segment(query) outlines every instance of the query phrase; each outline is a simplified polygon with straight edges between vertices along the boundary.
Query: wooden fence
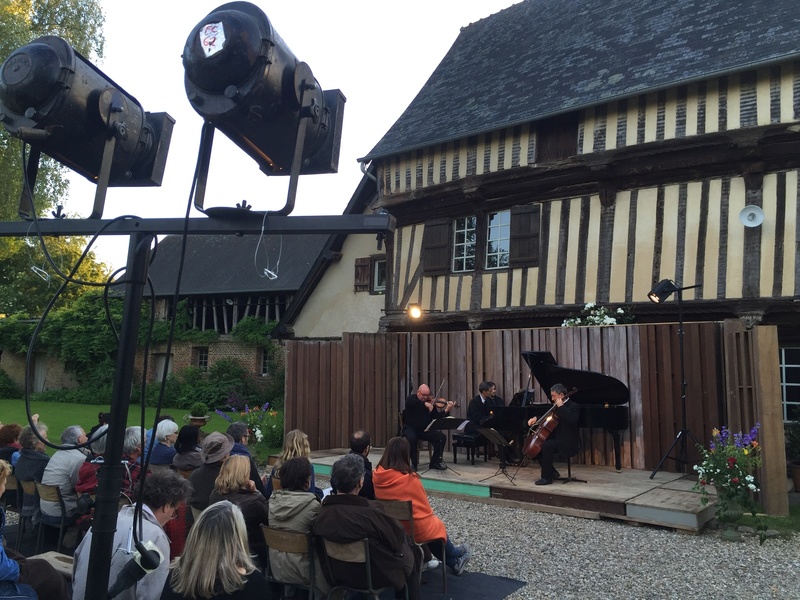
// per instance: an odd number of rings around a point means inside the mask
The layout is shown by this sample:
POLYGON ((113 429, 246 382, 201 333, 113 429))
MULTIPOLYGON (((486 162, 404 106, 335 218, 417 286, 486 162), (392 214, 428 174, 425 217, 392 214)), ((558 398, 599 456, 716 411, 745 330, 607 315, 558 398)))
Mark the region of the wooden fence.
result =
MULTIPOLYGON (((514 393, 528 385, 529 370, 520 353, 525 350, 551 351, 560 366, 609 374, 630 387, 630 428, 622 434, 622 468, 654 469, 683 427, 678 324, 624 325, 625 326, 410 333, 344 334, 341 341, 288 341, 286 349, 286 429, 301 428, 309 434, 314 449, 347 447, 350 432, 360 428, 370 430, 375 445, 382 445, 398 432, 398 413, 407 394, 423 382, 435 391, 444 380, 442 395, 462 405, 452 413, 465 418, 467 405, 483 379, 496 382, 499 394, 508 401, 514 393)), ((735 430, 747 429, 758 421, 766 433, 782 432, 776 335, 773 326, 746 330, 737 321, 688 323, 684 325, 686 387, 686 428, 701 445, 711 438, 711 429, 727 423, 735 430)), ((613 465, 613 447, 610 436, 600 429, 582 432, 582 454, 578 462, 596 465, 613 465)), ((768 485, 777 487, 783 448, 765 455, 765 471, 771 481, 762 481, 765 491, 768 485)), ((686 436, 689 461, 694 462, 698 456, 693 437, 686 436)), ((537 401, 545 401, 545 395, 534 380, 530 382, 537 401)), ((661 469, 675 471, 678 464, 668 459, 661 469)))

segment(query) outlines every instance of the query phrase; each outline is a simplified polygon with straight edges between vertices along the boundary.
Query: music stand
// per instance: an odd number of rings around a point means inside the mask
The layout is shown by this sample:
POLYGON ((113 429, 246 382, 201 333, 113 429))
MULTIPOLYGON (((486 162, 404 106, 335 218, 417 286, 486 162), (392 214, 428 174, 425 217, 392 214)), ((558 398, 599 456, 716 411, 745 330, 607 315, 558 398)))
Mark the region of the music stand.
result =
POLYGON ((493 478, 502 473, 512 485, 517 486, 514 482, 515 477, 509 475, 506 470, 507 464, 505 458, 507 454, 507 450, 503 450, 503 448, 508 449, 512 445, 498 432, 492 428, 479 428, 477 431, 494 444, 501 448, 500 453, 500 464, 495 474, 479 481, 482 482, 493 478))
MULTIPOLYGON (((469 420, 451 416, 439 418, 430 422, 424 431, 448 431, 447 437, 449 442, 449 432, 452 430, 461 428, 469 420)), ((446 464, 442 456, 442 463, 446 465, 446 470, 450 470, 460 477, 460 474, 446 464)), ((429 465, 429 468, 421 474, 424 474, 431 470, 429 465)))

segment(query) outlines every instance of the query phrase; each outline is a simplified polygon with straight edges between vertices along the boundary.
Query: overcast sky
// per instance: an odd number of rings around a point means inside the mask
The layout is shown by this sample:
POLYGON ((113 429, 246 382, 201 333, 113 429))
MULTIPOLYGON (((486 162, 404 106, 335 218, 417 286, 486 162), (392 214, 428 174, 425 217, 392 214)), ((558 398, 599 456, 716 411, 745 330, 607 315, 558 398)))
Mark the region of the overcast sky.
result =
MULTIPOLYGON (((296 58, 308 64, 323 89, 340 89, 347 98, 338 174, 301 176, 294 215, 341 214, 362 176, 356 159, 368 153, 406 108, 457 38, 460 28, 514 4, 517 0, 406 0, 402 1, 308 0, 304 2, 275 2, 263 0, 257 3, 296 58)), ((192 28, 223 2, 214 1, 140 0, 134 3, 104 0, 106 46, 104 59, 95 62, 102 71, 141 103, 147 112, 167 112, 176 120, 163 185, 159 188, 109 188, 103 217, 109 218, 125 213, 144 217, 178 217, 184 214, 197 154, 202 121, 187 100, 183 83, 182 49, 192 28)), ((285 204, 288 177, 265 177, 250 158, 217 131, 211 161, 205 206, 233 206, 244 198, 258 210, 276 210, 285 204)), ((85 218, 91 210, 96 186, 73 173, 69 199, 64 203, 67 211, 85 218)), ((96 246, 101 259, 116 267, 124 266, 128 239, 108 237, 96 246)))

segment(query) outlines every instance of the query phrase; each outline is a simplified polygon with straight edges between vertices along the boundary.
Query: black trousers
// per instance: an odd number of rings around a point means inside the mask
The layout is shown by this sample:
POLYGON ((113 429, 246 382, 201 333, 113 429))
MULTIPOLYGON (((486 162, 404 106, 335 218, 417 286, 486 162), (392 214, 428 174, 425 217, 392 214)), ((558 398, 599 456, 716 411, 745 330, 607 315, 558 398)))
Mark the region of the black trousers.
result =
POLYGON ((433 453, 431 461, 434 465, 442 460, 444 448, 446 443, 446 435, 440 431, 427 431, 418 432, 408 426, 404 426, 402 434, 409 442, 412 465, 416 470, 418 465, 418 440, 424 440, 430 442, 433 446, 433 453))
POLYGON ((553 465, 555 456, 558 452, 558 440, 549 437, 543 444, 539 456, 541 468, 541 478, 546 479, 555 479, 556 472, 553 465))

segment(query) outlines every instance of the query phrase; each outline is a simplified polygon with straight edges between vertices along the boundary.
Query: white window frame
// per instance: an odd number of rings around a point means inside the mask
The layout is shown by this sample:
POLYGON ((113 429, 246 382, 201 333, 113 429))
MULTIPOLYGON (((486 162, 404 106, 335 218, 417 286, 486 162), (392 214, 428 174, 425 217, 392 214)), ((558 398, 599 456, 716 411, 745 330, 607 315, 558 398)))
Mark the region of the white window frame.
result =
POLYGON ((780 367, 781 377, 781 391, 783 418, 784 421, 800 420, 800 419, 789 419, 789 407, 794 407, 793 413, 800 416, 800 398, 796 401, 787 399, 787 391, 791 388, 800 388, 800 377, 793 377, 794 381, 788 381, 787 374, 788 370, 800 370, 800 361, 796 363, 787 362, 786 351, 791 351, 800 353, 800 346, 789 346, 779 348, 780 367))
POLYGON ((485 263, 486 269, 504 269, 509 267, 509 263, 511 239, 511 210, 498 211, 487 216, 487 238, 485 263), (492 244, 497 246, 496 250, 492 251, 492 244), (497 264, 489 264, 494 261, 497 264))
POLYGON ((453 241, 452 264, 452 272, 457 273, 474 271, 475 267, 475 240, 477 225, 477 217, 474 215, 455 218, 453 224, 453 241), (468 253, 471 245, 472 249, 472 254, 468 253), (469 241, 470 233, 472 236, 472 242, 469 241))

